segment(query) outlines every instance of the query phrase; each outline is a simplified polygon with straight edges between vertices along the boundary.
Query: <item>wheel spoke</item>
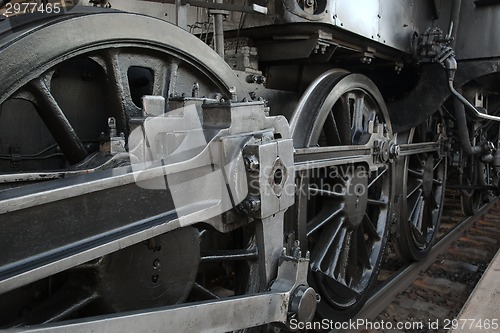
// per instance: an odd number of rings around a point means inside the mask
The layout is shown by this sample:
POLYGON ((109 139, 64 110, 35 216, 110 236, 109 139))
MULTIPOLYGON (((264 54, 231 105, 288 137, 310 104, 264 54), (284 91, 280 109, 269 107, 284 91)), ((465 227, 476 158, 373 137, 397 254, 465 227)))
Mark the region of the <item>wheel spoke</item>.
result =
POLYGON ((371 220, 369 216, 365 213, 364 217, 362 221, 362 225, 365 232, 366 231, 368 235, 372 238, 377 241, 381 240, 381 238, 374 224, 371 220))
POLYGON ((321 210, 318 215, 315 216, 307 225, 307 236, 309 236, 322 227, 330 221, 341 213, 343 209, 343 205, 339 204, 334 207, 326 207, 321 210))
POLYGON ((177 62, 173 62, 169 64, 165 74, 165 85, 167 89, 165 93, 166 98, 173 96, 176 94, 176 86, 178 74, 179 65, 177 62))
POLYGON ((335 293, 339 295, 344 299, 357 299, 361 296, 360 293, 341 282, 329 276, 322 274, 324 273, 318 273, 320 274, 320 278, 325 280, 324 283, 328 285, 330 289, 335 290, 335 293))
POLYGON ((417 159, 419 164, 423 167, 425 167, 425 161, 423 160, 421 155, 423 154, 416 154, 417 159))
POLYGON ((444 160, 444 157, 440 157, 440 158, 435 164, 433 168, 433 171, 435 171, 441 164, 444 160))
MULTIPOLYGON (((354 111, 353 118, 353 124, 355 124, 353 127, 353 132, 357 130, 361 130, 362 128, 362 120, 363 120, 362 116, 364 112, 365 108, 365 106, 364 95, 353 94, 349 99, 353 98, 354 99, 354 104, 352 107, 354 111)), ((353 102, 350 101, 350 103, 353 103, 353 102)))
POLYGON ((438 185, 436 186, 441 186, 443 185, 443 181, 438 179, 433 178, 433 184, 438 185))
POLYGON ((368 189, 373 185, 388 171, 389 167, 387 166, 385 166, 383 171, 381 172, 371 181, 370 182, 367 187, 368 189))
POLYGON ((42 78, 38 78, 30 83, 31 90, 36 100, 37 108, 36 106, 37 111, 59 146, 65 155, 69 162, 73 164, 83 160, 88 155, 84 147, 77 134, 61 109, 51 92, 42 78))
POLYGON ((363 123, 364 117, 363 117, 365 109, 365 104, 364 95, 358 95, 352 94, 352 97, 349 97, 349 108, 353 111, 351 132, 353 138, 353 142, 357 141, 356 139, 359 135, 363 133, 364 128, 363 127, 363 123))
POLYGON ((408 173, 414 176, 418 177, 422 177, 423 175, 423 171, 419 171, 409 168, 408 169, 408 173))
POLYGON ((168 99, 169 85, 168 83, 169 79, 169 64, 165 64, 164 62, 159 62, 152 71, 154 71, 153 88, 152 94, 156 96, 162 96, 168 99))
POLYGON ((220 299, 220 297, 212 292, 208 289, 198 283, 194 282, 193 288, 191 292, 197 299, 207 300, 211 300, 220 299))
POLYGON ((359 251, 360 244, 358 244, 358 236, 361 232, 362 228, 360 225, 359 227, 352 231, 350 237, 350 247, 348 255, 349 260, 350 264, 347 272, 346 273, 346 282, 350 287, 359 277, 361 273, 359 272, 363 270, 364 264, 360 264, 359 251))
POLYGON ((130 92, 130 88, 126 73, 124 73, 120 59, 120 54, 118 50, 107 50, 104 55, 104 59, 106 66, 106 70, 108 74, 108 79, 110 82, 110 86, 112 97, 112 101, 115 107, 118 112, 116 114, 118 125, 128 129, 128 118, 131 116, 140 116, 138 107, 133 104, 130 92))
MULTIPOLYGON (((334 244, 336 240, 339 233, 342 233, 341 229, 344 230, 342 227, 344 220, 343 216, 337 220, 337 223, 333 224, 329 224, 327 229, 321 235, 319 242, 315 246, 311 260, 311 268, 317 271, 321 270, 321 264, 327 255, 332 249, 331 249, 334 244)), ((339 243, 337 242, 337 248, 339 243)))
POLYGON ((420 244, 424 244, 426 243, 426 239, 420 230, 416 227, 412 225, 412 230, 413 234, 416 239, 420 244))
POLYGON ((346 278, 347 276, 346 272, 356 266, 348 267, 349 261, 351 259, 349 255, 351 247, 352 236, 353 230, 346 230, 344 239, 341 244, 341 248, 337 250, 340 254, 339 258, 340 260, 338 267, 338 280, 348 285, 346 278))
POLYGON ((434 210, 430 202, 429 203, 430 200, 435 201, 434 197, 432 196, 430 197, 433 199, 427 198, 429 199, 425 200, 423 218, 422 224, 422 228, 421 229, 424 235, 424 236, 428 236, 429 230, 434 228, 434 223, 438 223, 438 220, 434 218, 433 214, 434 210))
POLYGON ((409 193, 407 195, 407 199, 409 198, 417 191, 422 187, 422 182, 423 184, 422 180, 418 180, 419 184, 409 193))
MULTIPOLYGON (((358 260, 363 266, 364 267, 368 269, 371 269, 372 267, 370 263, 370 256, 368 248, 366 243, 365 236, 365 230, 364 232, 365 227, 365 223, 363 223, 357 232, 357 244, 358 260)), ((374 232, 375 231, 376 236, 377 236, 379 240, 380 238, 376 232, 373 227, 373 229, 369 232, 374 232)))
POLYGON ((258 256, 257 252, 255 248, 248 249, 224 250, 217 250, 205 251, 201 253, 200 260, 202 262, 217 262, 230 261, 253 260, 257 260, 258 256))
POLYGON ((423 191, 419 190, 419 194, 412 209, 408 215, 408 220, 410 220, 412 219, 414 215, 417 210, 419 203, 420 200, 422 200, 422 192, 423 191))
POLYGON ((423 208, 424 200, 422 196, 419 196, 416 203, 415 207, 411 215, 411 217, 412 225, 416 227, 417 228, 421 228, 421 222, 423 215, 423 208))
POLYGON ((331 198, 342 199, 346 195, 345 191, 341 192, 337 192, 328 190, 321 189, 313 187, 309 187, 308 192, 309 190, 309 194, 314 195, 318 195, 327 197, 331 198))
POLYGON ((326 139, 326 144, 329 146, 337 146, 342 145, 342 141, 340 135, 338 131, 338 127, 332 111, 330 111, 325 121, 324 130, 325 135, 326 139))
POLYGON ((351 130, 352 116, 350 112, 346 112, 346 110, 350 110, 349 107, 349 103, 347 98, 344 94, 340 99, 340 102, 334 105, 332 111, 335 118, 338 129, 337 130, 341 139, 343 145, 351 145, 352 143, 351 130))
POLYGON ((327 270, 325 271, 326 275, 331 277, 335 277, 335 271, 339 264, 339 260, 344 252, 345 247, 345 241, 347 236, 347 232, 346 228, 342 228, 339 233, 338 238, 336 242, 329 250, 331 254, 327 270))
POLYGON ((381 206, 386 207, 388 205, 388 201, 381 199, 368 199, 367 202, 368 204, 373 205, 381 206))
POLYGON ((39 323, 43 323, 47 324, 69 318, 70 317, 86 306, 90 305, 94 300, 98 299, 98 293, 87 288, 79 286, 72 286, 66 285, 55 292, 50 299, 45 302, 42 307, 30 311, 16 322, 8 323, 13 327, 20 327, 39 323))

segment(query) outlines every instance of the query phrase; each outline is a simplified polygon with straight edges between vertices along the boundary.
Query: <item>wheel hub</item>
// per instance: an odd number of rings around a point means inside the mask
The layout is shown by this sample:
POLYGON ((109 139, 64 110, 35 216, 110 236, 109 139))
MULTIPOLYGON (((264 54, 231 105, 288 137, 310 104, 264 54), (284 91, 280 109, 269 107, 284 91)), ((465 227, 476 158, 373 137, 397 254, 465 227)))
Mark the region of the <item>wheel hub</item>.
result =
POLYGON ((349 168, 349 171, 344 179, 346 180, 345 195, 345 209, 347 221, 352 228, 357 227, 362 222, 367 205, 368 174, 366 168, 362 166, 353 167, 349 168))

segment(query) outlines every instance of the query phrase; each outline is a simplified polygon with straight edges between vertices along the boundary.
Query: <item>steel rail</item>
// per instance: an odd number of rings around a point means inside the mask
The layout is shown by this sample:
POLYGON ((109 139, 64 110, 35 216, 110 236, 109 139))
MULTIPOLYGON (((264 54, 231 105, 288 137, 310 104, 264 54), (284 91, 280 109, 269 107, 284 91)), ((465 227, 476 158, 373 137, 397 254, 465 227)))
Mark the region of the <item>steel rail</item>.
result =
MULTIPOLYGON (((435 262, 436 258, 446 250, 451 244, 459 239, 464 231, 468 229, 473 223, 480 219, 483 215, 487 213, 497 200, 496 198, 489 203, 484 205, 476 214, 467 218, 455 227, 436 243, 427 258, 422 261, 412 263, 402 268, 398 271, 390 278, 378 287, 373 290, 371 295, 359 313, 351 320, 355 321, 358 319, 372 320, 378 316, 394 299, 396 295, 405 290, 418 276, 421 272, 426 270, 435 262)), ((355 330, 335 330, 331 332, 358 332, 355 330)))

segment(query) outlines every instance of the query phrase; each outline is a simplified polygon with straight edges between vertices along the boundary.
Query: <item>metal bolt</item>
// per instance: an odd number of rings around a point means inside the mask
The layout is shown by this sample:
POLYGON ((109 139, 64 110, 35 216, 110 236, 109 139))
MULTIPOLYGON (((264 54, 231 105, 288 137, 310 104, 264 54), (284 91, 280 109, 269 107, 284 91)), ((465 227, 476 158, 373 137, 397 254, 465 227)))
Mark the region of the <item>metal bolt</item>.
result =
POLYGON ((200 87, 199 82, 198 84, 197 82, 193 84, 192 91, 192 97, 196 98, 199 97, 199 93, 200 87))
POLYGON ((293 245, 292 250, 291 256, 297 259, 301 258, 300 242, 299 240, 295 240, 293 245))
POLYGON ((396 144, 391 144, 389 150, 389 157, 392 159, 397 158, 399 156, 400 152, 400 146, 396 144))
POLYGON ((246 81, 249 83, 256 83, 257 81, 257 75, 249 75, 246 77, 246 81))
POLYGON ((155 285, 159 280, 159 275, 153 275, 152 277, 152 281, 155 285))
POLYGON ((261 75, 258 75, 256 79, 256 83, 259 84, 263 84, 267 81, 266 80, 265 76, 261 75))
POLYGON ((229 91, 231 95, 231 101, 236 102, 237 100, 237 94, 236 87, 231 87, 230 86, 229 91))
POLYGON ((256 156, 252 155, 248 155, 250 156, 245 157, 245 163, 248 171, 254 172, 258 172, 260 168, 259 160, 258 160, 256 156))
POLYGON ((159 269, 161 265, 160 266, 160 261, 159 259, 155 259, 153 263, 153 268, 155 269, 159 269))
POLYGON ((109 117, 108 120, 108 127, 110 131, 110 137, 116 137, 117 133, 116 126, 116 119, 113 117, 109 117))
POLYGON ((256 198, 249 197, 245 199, 238 205, 238 209, 243 213, 248 215, 257 211, 260 209, 260 200, 256 198))
POLYGON ((313 7, 315 2, 315 0, 306 0, 305 3, 306 6, 309 7, 313 7))

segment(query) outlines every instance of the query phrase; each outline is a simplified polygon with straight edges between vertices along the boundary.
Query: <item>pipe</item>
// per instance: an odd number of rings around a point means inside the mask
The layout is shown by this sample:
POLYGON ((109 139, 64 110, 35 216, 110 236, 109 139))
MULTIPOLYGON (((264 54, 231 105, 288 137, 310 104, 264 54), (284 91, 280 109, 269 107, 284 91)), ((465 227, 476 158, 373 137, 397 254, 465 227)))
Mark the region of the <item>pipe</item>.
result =
POLYGON ((476 155, 482 153, 482 146, 472 146, 470 140, 467 125, 465 113, 465 108, 461 101, 455 98, 454 103, 454 108, 460 143, 464 151, 468 155, 476 155))
MULTIPOLYGON (((223 14, 221 13, 214 13, 214 30, 215 46, 215 50, 219 55, 220 57, 224 59, 224 40, 223 19, 223 14)), ((223 0, 216 0, 216 3, 223 3, 223 0)))
POLYGON ((487 114, 483 113, 478 110, 465 98, 454 88, 453 83, 455 76, 456 71, 458 66, 457 67, 457 62, 453 55, 447 57, 443 62, 443 66, 445 67, 448 79, 448 85, 451 92, 468 110, 472 112, 473 116, 477 118, 486 119, 484 120, 500 121, 500 117, 487 114))
POLYGON ((454 107, 460 144, 467 155, 475 155, 483 152, 483 146, 471 146, 465 113, 465 105, 476 114, 485 115, 481 113, 466 99, 454 88, 453 83, 457 67, 457 61, 452 55, 445 60, 443 64, 446 70, 448 79, 448 85, 450 90, 455 97, 454 101, 454 107))
POLYGON ((449 86, 450 90, 455 97, 469 110, 472 112, 475 117, 487 120, 496 121, 500 121, 500 117, 482 113, 478 110, 466 99, 458 92, 455 89, 453 85, 453 81, 449 80, 449 86))
POLYGON ((451 17, 450 21, 451 19, 450 25, 453 24, 453 29, 451 33, 452 40, 451 43, 451 48, 455 49, 456 43, 456 39, 458 31, 460 15, 461 4, 462 0, 455 0, 453 1, 452 2, 451 17))

